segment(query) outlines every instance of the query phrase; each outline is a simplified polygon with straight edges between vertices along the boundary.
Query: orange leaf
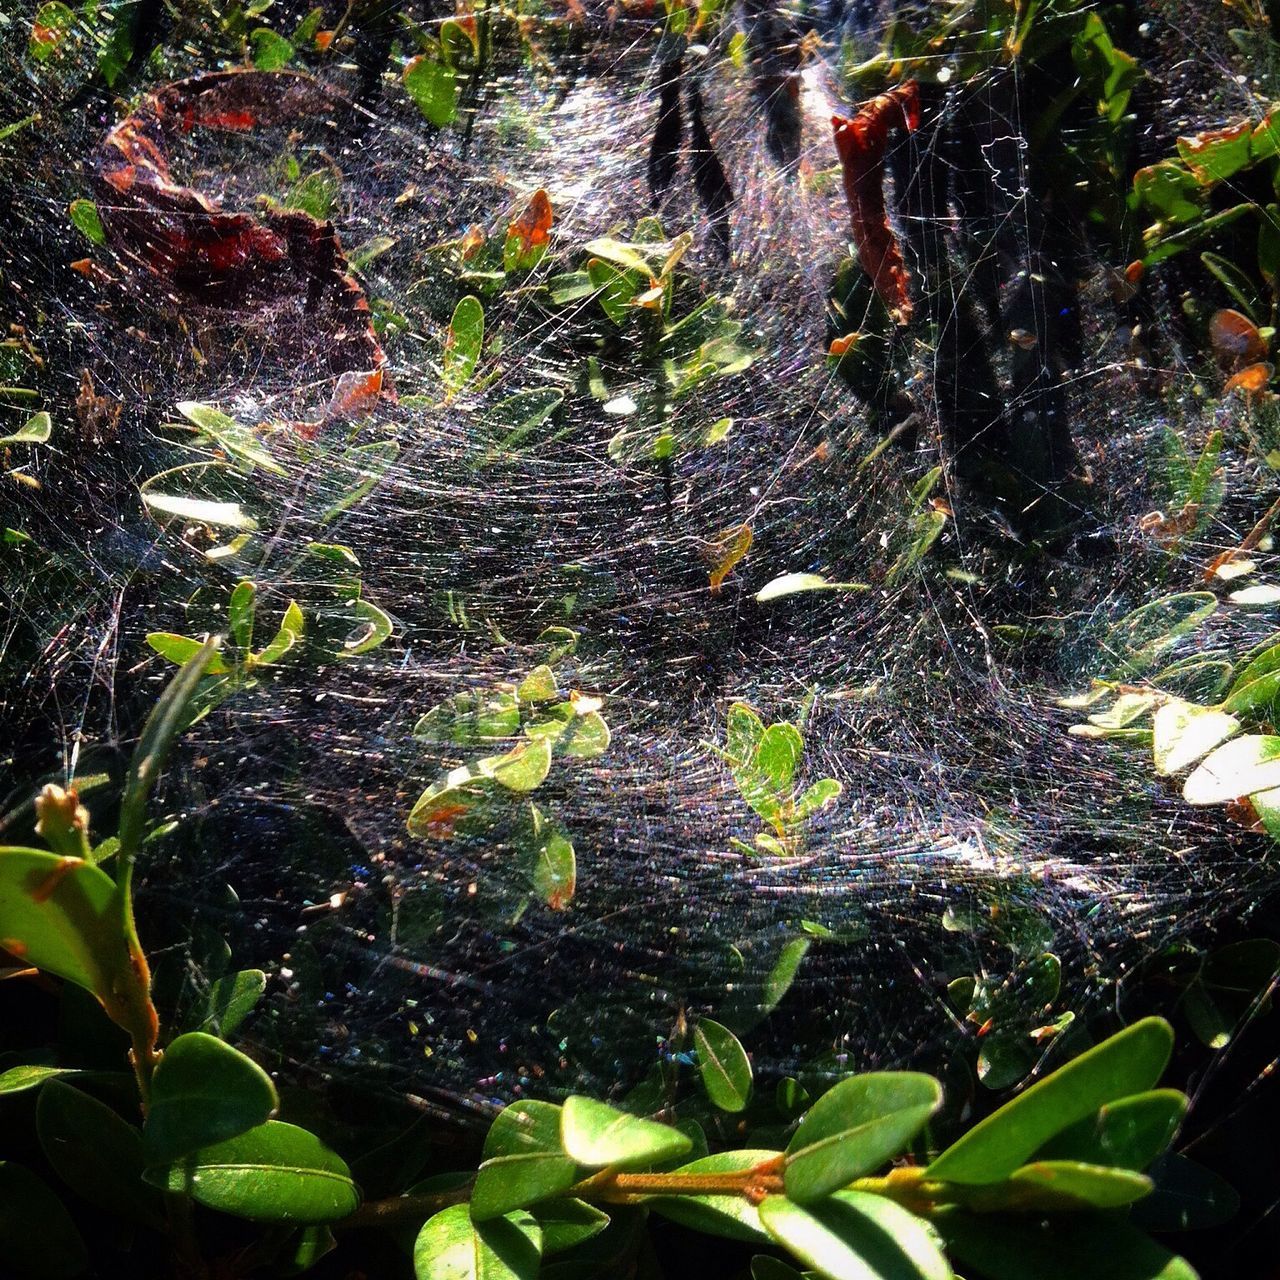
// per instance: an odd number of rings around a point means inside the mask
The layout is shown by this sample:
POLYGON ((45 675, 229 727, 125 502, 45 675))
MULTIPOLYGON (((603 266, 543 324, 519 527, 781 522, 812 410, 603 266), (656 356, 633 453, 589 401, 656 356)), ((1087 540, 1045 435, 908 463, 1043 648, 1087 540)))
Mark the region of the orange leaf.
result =
POLYGON ((753 543, 753 533, 750 525, 742 524, 722 531, 713 538, 710 550, 710 591, 717 594, 722 584, 734 567, 746 557, 753 543))
POLYGON ((547 243, 553 220, 552 206, 547 192, 541 188, 535 191, 523 213, 509 225, 508 234, 520 238, 520 254, 525 254, 537 247, 547 243))

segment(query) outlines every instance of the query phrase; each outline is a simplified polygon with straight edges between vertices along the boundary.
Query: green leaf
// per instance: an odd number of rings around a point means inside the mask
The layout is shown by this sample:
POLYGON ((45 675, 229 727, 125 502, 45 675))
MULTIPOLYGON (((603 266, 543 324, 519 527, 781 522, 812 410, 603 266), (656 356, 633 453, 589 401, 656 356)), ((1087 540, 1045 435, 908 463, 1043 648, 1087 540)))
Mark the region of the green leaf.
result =
POLYGON ((150 511, 172 517, 215 526, 247 530, 257 529, 257 521, 242 510, 239 503, 202 499, 145 491, 140 494, 144 503, 150 511))
POLYGON ((293 184, 285 193, 281 203, 285 208, 303 211, 318 221, 324 222, 332 218, 337 207, 340 191, 340 181, 334 169, 326 167, 312 171, 293 184))
POLYGON ((258 1003, 266 988, 266 974, 260 969, 247 969, 218 979, 212 983, 206 996, 199 1029, 206 1030, 225 1038, 234 1032, 258 1003))
POLYGON ((585 1202, 574 1198, 565 1198, 537 1206, 532 1212, 543 1233, 542 1251, 545 1256, 568 1250, 596 1236, 609 1225, 610 1220, 607 1214, 585 1202))
POLYGON ((95 245, 102 245, 106 243, 106 236, 97 207, 92 201, 85 199, 78 199, 71 202, 68 212, 73 225, 95 245))
POLYGON ((1153 748, 1156 772, 1159 776, 1168 776, 1189 766, 1239 731, 1240 723, 1234 716, 1219 710, 1180 701, 1169 701, 1156 711, 1153 721, 1153 748))
POLYGON ((758 744, 753 762, 754 769, 761 774, 773 791, 782 794, 790 791, 804 749, 802 736, 795 725, 785 722, 771 724, 765 731, 758 744))
POLYGON ((350 658, 370 651, 378 647, 391 637, 394 627, 389 615, 371 601, 363 598, 356 598, 350 602, 350 607, 357 620, 357 626, 343 643, 342 649, 335 655, 341 658, 350 658))
POLYGON ((209 405, 199 402, 179 402, 176 407, 180 413, 196 426, 219 448, 251 469, 259 466, 273 475, 286 476, 286 469, 274 459, 259 439, 254 428, 240 423, 233 418, 209 405))
POLYGON ((691 1139, 674 1128, 622 1112, 594 1099, 576 1095, 566 1099, 561 1116, 561 1141, 564 1151, 577 1162, 590 1167, 615 1166, 623 1169, 640 1167, 679 1157, 691 1150, 691 1139))
POLYGON ((43 1087, 36 1109, 37 1130, 42 1150, 56 1172, 79 1196, 114 1214, 160 1228, 165 1220, 159 1197, 141 1181, 144 1164, 142 1139, 138 1130, 97 1099, 57 1079, 43 1087))
POLYGON ((336 1238, 327 1226, 319 1225, 302 1228, 279 1255, 273 1265, 277 1275, 288 1276, 301 1274, 310 1269, 337 1247, 336 1238))
POLYGON ((804 792, 796 803, 794 817, 795 822, 802 822, 819 812, 841 795, 843 787, 837 779, 825 778, 815 782, 804 792))
POLYGON ((415 1273, 419 1280, 537 1280, 542 1249, 542 1231, 536 1219, 524 1210, 479 1223, 472 1221, 466 1204, 450 1206, 427 1221, 419 1233, 414 1246, 415 1273))
MULTIPOLYGON (((757 1204, 743 1194, 705 1194, 694 1196, 655 1197, 647 1202, 649 1208, 667 1218, 706 1233, 751 1243, 760 1243, 770 1239, 760 1220, 757 1204)), ((773 1150, 753 1149, 738 1149, 704 1157, 679 1167, 673 1172, 692 1175, 743 1172, 764 1164, 776 1164, 779 1153, 773 1150)))
POLYGON ((1280 670, 1272 670, 1254 680, 1244 683, 1237 682, 1222 705, 1222 711, 1234 716, 1262 713, 1274 703, 1280 695, 1280 670))
POLYGON ((818 591, 864 591, 870 589, 866 584, 847 582, 831 582, 817 574, 796 572, 782 575, 771 580, 755 596, 757 602, 764 603, 796 594, 818 591))
POLYGON ((249 34, 253 64, 259 71, 275 71, 287 65, 294 57, 294 47, 288 39, 265 27, 258 27, 249 34))
POLYGON ((1269 939, 1249 939, 1220 948, 1206 958, 1199 972, 1184 994, 1182 1007, 1198 1039, 1210 1048, 1221 1049, 1229 1043, 1236 1032, 1253 1013, 1269 1008, 1271 987, 1280 973, 1280 945, 1269 939))
POLYGON ((980 1122, 930 1164, 928 1178, 974 1185, 1003 1181, 1050 1139, 1109 1103, 1152 1088, 1168 1063, 1173 1039, 1170 1025, 1161 1018, 1145 1018, 1087 1051, 1026 1091, 980 1122))
MULTIPOLYGON (((202 652, 205 642, 192 637, 188 637, 169 632, 151 632, 145 637, 147 645, 161 656, 178 666, 184 666, 202 652)), ((215 653, 206 666, 206 674, 225 674, 229 670, 221 656, 215 653)))
POLYGON ((605 720, 596 710, 582 715, 575 715, 555 739, 555 751, 571 758, 587 759, 596 757, 604 753, 610 745, 611 733, 605 720))
POLYGON ((576 886, 576 859, 573 845, 563 834, 554 829, 549 829, 538 839, 533 878, 534 889, 541 901, 554 910, 564 910, 573 898, 576 886))
POLYGON ((476 766, 459 766, 433 784, 420 796, 407 820, 407 828, 413 836, 426 837, 435 834, 447 835, 451 832, 454 821, 475 805, 490 785, 491 779, 476 766))
POLYGON ((16 432, 0 437, 0 445, 47 443, 51 437, 52 423, 50 414, 44 410, 31 416, 23 426, 16 432))
POLYGON ((200 683, 217 651, 217 640, 211 637, 198 653, 183 665, 165 688, 148 718, 131 759, 120 804, 119 836, 121 862, 130 866, 140 844, 145 825, 145 808, 148 796, 158 777, 175 739, 186 725, 190 706, 200 683))
POLYGON ((488 757, 477 762, 477 767, 484 776, 491 778, 505 788, 520 793, 531 792, 543 782, 549 773, 551 758, 551 743, 541 739, 518 744, 512 751, 499 756, 488 757))
POLYGON ((558 686, 553 672, 549 666, 542 664, 532 669, 517 687, 516 695, 520 702, 530 704, 556 701, 560 696, 558 686))
POLYGON ((1079 1121, 1057 1135, 1036 1154, 1038 1159, 1055 1161, 1070 1160, 1142 1171, 1169 1146, 1186 1113, 1188 1102, 1185 1095, 1175 1090, 1163 1089, 1133 1095, 1104 1105, 1096 1114, 1079 1121))
POLYGON ((455 395, 464 388, 474 375, 480 357, 484 335, 485 319, 482 304, 471 294, 459 301, 453 313, 442 361, 443 380, 449 395, 455 395))
POLYGON ((1189 776, 1183 788, 1183 799, 1191 805, 1221 804, 1250 794, 1280 786, 1280 736, 1266 735, 1245 735, 1218 747, 1189 776))
POLYGON ((1119 1277, 1147 1280, 1197 1280, 1196 1273, 1185 1261, 1168 1252, 1126 1223, 1095 1215, 1075 1219, 1058 1217, 1029 1221, 1023 1218, 984 1215, 950 1214, 938 1217, 937 1225, 954 1257, 967 1268, 972 1267, 990 1280, 1082 1280, 1086 1277, 1119 1277))
POLYGON ((114 976, 127 959, 119 924, 119 908, 114 881, 96 866, 84 861, 34 849, 0 847, 0 945, 27 963, 87 989, 105 1002, 112 998, 114 976))
POLYGON ((309 1131, 282 1122, 269 1121, 230 1140, 196 1151, 174 1162, 147 1169, 146 1180, 166 1191, 186 1194, 204 1206, 235 1216, 265 1222, 320 1223, 336 1221, 353 1213, 361 1200, 346 1163, 309 1131))
POLYGON ((641 252, 642 248, 653 256, 656 247, 658 257, 666 257, 666 245, 657 245, 635 246, 611 237, 601 237, 588 242, 584 247, 585 253, 604 260, 627 271, 636 271, 645 275, 652 274, 653 266, 650 257, 641 252))
POLYGON ((399 456, 400 446, 396 441, 382 440, 354 447, 346 451, 339 463, 342 478, 346 486, 342 494, 323 513, 320 523, 328 523, 363 500, 378 484, 399 456))
POLYGON ((252 644, 256 589, 256 585, 251 581, 242 579, 232 591, 228 607, 228 624, 231 636, 235 644, 243 651, 247 652, 252 644))
POLYGON ((814 1201, 866 1174, 871 1173, 905 1149, 942 1102, 942 1088, 933 1077, 919 1073, 885 1072, 856 1075, 838 1083, 815 1103, 802 1120, 787 1148, 784 1184, 789 1200, 802 1204, 814 1201))
POLYGON ((784 947, 764 983, 760 1012, 762 1016, 776 1008, 793 983, 811 943, 807 937, 797 937, 790 940, 784 947))
POLYGON ((264 666, 273 664, 285 656, 303 636, 304 622, 301 610, 295 601, 291 600, 282 618, 279 628, 271 640, 260 652, 253 656, 253 660, 256 665, 264 666))
POLYGON ((83 1274, 89 1266, 88 1251, 73 1219, 57 1196, 40 1177, 22 1165, 4 1159, 0 1164, 0 1255, 16 1274, 34 1280, 62 1280, 83 1274))
POLYGON ((520 730, 520 711, 515 695, 503 691, 483 692, 463 692, 434 707, 419 719, 413 728, 413 736, 422 741, 470 746, 516 736, 520 730))
POLYGON ((79 1074, 78 1069, 34 1064, 13 1067, 0 1073, 0 1096, 21 1092, 37 1088, 48 1080, 62 1076, 79 1074))
POLYGON ((733 763, 744 765, 752 760, 765 731, 765 727, 759 715, 747 703, 735 702, 728 711, 725 753, 733 763))
POLYGON ((580 1178, 577 1162, 566 1155, 561 1143, 561 1108, 545 1102, 522 1100, 511 1104, 497 1115, 486 1137, 481 1165, 471 1197, 471 1216, 477 1222, 499 1217, 565 1191, 580 1178))
POLYGON ((457 113, 458 95, 458 80, 454 70, 430 55, 420 55, 410 60, 403 72, 403 82, 407 91, 425 118, 436 127, 444 127, 453 121, 457 113))
POLYGON ((1018 1169, 1004 1185, 1010 1189, 1012 1206, 1022 1210, 1037 1209, 1049 1211, 1091 1208, 1103 1210, 1125 1206, 1145 1197, 1152 1189, 1152 1180, 1133 1170, 1072 1161, 1036 1161, 1018 1169))
POLYGON ((930 1227, 910 1212, 885 1198, 854 1191, 840 1191, 818 1205, 800 1206, 781 1196, 768 1196, 760 1206, 760 1220, 774 1239, 805 1264, 831 1280, 952 1280, 953 1273, 930 1227))
POLYGON ((166 1049, 153 1077, 151 1100, 144 1131, 144 1140, 149 1164, 169 1163, 200 1148, 209 1147, 244 1133, 264 1123, 276 1110, 280 1102, 270 1077, 256 1062, 222 1041, 201 1031, 180 1036, 166 1049))
POLYGON ((745 1050, 734 1034, 727 1028, 708 1018, 701 1018, 695 1026, 693 1037, 702 1084, 713 1104, 723 1111, 734 1113, 742 1111, 750 1098, 752 1086, 752 1067, 745 1050))
POLYGON ((488 415, 487 421, 491 431, 503 433, 503 438, 498 442, 500 449, 509 450, 520 444, 558 410, 564 401, 564 392, 555 386, 519 392, 499 403, 488 415))

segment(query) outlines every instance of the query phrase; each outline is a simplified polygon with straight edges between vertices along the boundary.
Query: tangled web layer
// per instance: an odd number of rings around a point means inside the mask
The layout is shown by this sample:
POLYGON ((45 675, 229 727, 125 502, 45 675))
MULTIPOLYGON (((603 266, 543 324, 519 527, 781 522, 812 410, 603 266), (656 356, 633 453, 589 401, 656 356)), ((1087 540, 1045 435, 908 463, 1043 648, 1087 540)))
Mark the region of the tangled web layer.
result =
MULTIPOLYGON (((829 294, 850 236, 828 116, 850 109, 830 56, 813 58, 798 84, 800 155, 780 166, 753 79, 720 44, 701 55, 705 123, 733 193, 725 232, 700 210, 691 164, 678 165, 657 209, 664 244, 689 229, 693 240, 673 269, 672 321, 717 297, 743 325, 735 341, 750 358, 654 409, 653 356, 639 327, 612 322, 592 288, 553 301, 547 283, 584 268, 588 241, 631 238, 654 209, 646 173, 661 85, 651 16, 578 15, 538 70, 502 68, 480 83, 465 126, 429 127, 397 77, 324 62, 316 72, 354 106, 325 120, 177 143, 174 171, 227 208, 253 210, 258 196, 322 202, 370 301, 400 399, 305 439, 287 425, 315 417, 333 388, 321 351, 282 340, 280 315, 182 306, 103 247, 71 243, 67 204, 92 197, 92 154, 122 109, 96 82, 54 77, 10 51, 4 119, 41 118, 7 140, 9 315, 45 357, 41 396, 57 422, 53 444, 3 498, 43 556, 5 574, 15 593, 2 644, 15 785, 23 794, 45 770, 70 780, 113 769, 170 666, 146 645, 148 633, 225 630, 230 589, 255 582, 259 646, 296 599, 307 643, 192 726, 166 794, 174 829, 153 842, 142 905, 169 992, 192 1001, 229 965, 269 971, 270 997, 246 1030, 290 1059, 371 1073, 396 1089, 450 1109, 572 1088, 619 1091, 661 1060, 686 1013, 708 1012, 745 1031, 764 1077, 808 1063, 929 1066, 972 1056, 972 1037, 944 993, 956 975, 1015 967, 996 917, 1033 918, 1064 969, 1062 996, 1026 1024, 1106 1005, 1131 966, 1178 940, 1201 940, 1263 899, 1262 841, 1189 808, 1136 757, 1069 738, 1052 700, 1112 666, 1109 625, 1149 599, 1195 585, 1199 568, 1249 527, 1254 473, 1228 453, 1233 497, 1201 539, 1172 554, 1139 535, 1136 519, 1161 501, 1150 462, 1171 414, 1192 438, 1209 426, 1183 366, 1138 372, 1116 347, 1110 304, 1083 291, 1080 357, 1061 391, 1094 482, 1075 537, 1039 553, 958 470, 934 427, 938 353, 925 328, 910 338, 916 437, 884 451, 860 403, 828 366, 829 294), (450 770, 511 747, 415 737, 420 717, 461 694, 489 699, 549 662, 558 689, 598 699, 611 736, 604 753, 557 758, 534 795, 501 792, 476 822, 448 814, 411 834, 405 823, 419 795, 450 770), (834 777, 843 789, 777 856, 752 846, 761 826, 721 755, 733 703, 802 726, 801 784, 834 777), (497 243, 540 188, 554 211, 549 254, 496 289, 467 255, 472 226, 497 243), (460 375, 449 317, 465 293, 481 297, 487 341, 474 374, 460 375), (227 468, 227 437, 172 425, 188 402, 215 407, 259 442, 227 468), (574 845, 576 882, 539 868, 528 801, 574 845), (756 599, 769 581, 795 572, 865 586, 756 599), (230 526, 160 502, 176 494, 239 505, 230 526), (508 421, 513 397, 541 394, 554 409, 508 421), (917 559, 922 512, 936 513, 941 536, 917 559), (911 491, 935 465, 943 470, 921 499, 911 491), (352 581, 375 610, 352 614, 352 581)), ((215 66, 217 32, 196 28, 166 79, 215 66)), ((1266 621, 1238 613, 1219 624, 1222 643, 1250 644, 1266 621)), ((897 135, 894 173, 920 172, 927 139, 897 135)))

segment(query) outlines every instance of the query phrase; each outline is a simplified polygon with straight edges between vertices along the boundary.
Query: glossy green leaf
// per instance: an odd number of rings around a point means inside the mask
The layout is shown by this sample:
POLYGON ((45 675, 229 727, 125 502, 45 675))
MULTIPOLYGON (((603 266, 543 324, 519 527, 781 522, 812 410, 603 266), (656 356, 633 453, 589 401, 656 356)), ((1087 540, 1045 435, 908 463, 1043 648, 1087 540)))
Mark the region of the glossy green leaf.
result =
POLYGON ((521 1099, 498 1113, 486 1137, 481 1165, 471 1197, 471 1216, 477 1221, 495 1218, 564 1192, 581 1177, 577 1163, 566 1155, 561 1143, 561 1108, 545 1102, 521 1099))
POLYGON ((788 1198, 800 1204, 811 1202, 884 1165, 891 1157, 903 1152, 942 1102, 942 1088, 932 1076, 907 1072, 864 1073, 838 1082, 809 1109, 788 1145, 784 1181, 788 1198))
POLYGON ((937 1219, 937 1226, 957 1262, 991 1280, 1081 1280, 1108 1277, 1148 1280, 1197 1280, 1194 1269, 1126 1223, 1095 1215, 1035 1219, 949 1213, 937 1219))
POLYGON ((63 1076, 79 1074, 76 1069, 61 1067, 31 1064, 12 1067, 0 1073, 0 1096, 8 1094, 18 1093, 37 1088, 48 1080, 63 1076))
POLYGON ((727 1028, 708 1018, 701 1018, 695 1026, 693 1036, 702 1084, 713 1104, 723 1111, 734 1113, 742 1111, 750 1098, 752 1086, 752 1066, 745 1050, 735 1035, 727 1028))
POLYGON ((337 1247, 337 1241, 332 1231, 326 1225, 313 1225, 301 1229, 282 1252, 274 1266, 278 1274, 284 1276, 299 1275, 309 1270, 337 1247))
POLYGON ((571 1249, 595 1237, 608 1227, 610 1220, 608 1214, 581 1200, 570 1198, 563 1198, 535 1206, 532 1212, 543 1233, 543 1255, 547 1256, 571 1249))
POLYGON ((224 1038, 230 1036, 252 1011, 266 990, 266 975, 262 970, 250 969, 221 977, 212 982, 204 999, 199 1030, 207 1030, 224 1038))
MULTIPOLYGON (((667 1218, 706 1233, 750 1243, 762 1243, 770 1239, 760 1220, 757 1204, 742 1194, 704 1194, 695 1196, 656 1197, 647 1202, 649 1208, 667 1218)), ((764 1164, 775 1165, 780 1152, 762 1149, 737 1149, 703 1157, 675 1169, 682 1174, 711 1174, 734 1173, 753 1169, 764 1164)))
POLYGON ((1214 750, 1189 776, 1183 788, 1183 799, 1192 806, 1218 804, 1280 786, 1280 735, 1246 735, 1235 739, 1214 750))
POLYGON ((789 1264, 773 1256, 760 1254, 752 1257, 750 1271, 751 1280, 804 1280, 804 1275, 789 1264))
POLYGON ((42 1089, 36 1110, 37 1128, 42 1150, 59 1177, 81 1197, 111 1213, 156 1227, 165 1221, 159 1196, 142 1182, 144 1163, 141 1133, 105 1104, 60 1080, 52 1080, 42 1089))
POLYGON ((68 1280, 87 1271, 90 1257, 75 1222, 59 1198, 40 1177, 24 1166, 7 1160, 0 1160, 0 1248, 0 1255, 15 1274, 30 1280, 68 1280))
POLYGON ((350 602, 351 613, 356 617, 356 626, 344 642, 341 650, 335 655, 342 658, 349 658, 366 653, 378 647, 391 637, 394 628, 392 620, 387 613, 368 599, 357 598, 350 602))
POLYGON ((674 1128, 622 1112, 594 1099, 575 1095, 566 1100, 561 1117, 561 1141, 564 1151, 580 1164, 593 1167, 614 1166, 625 1169, 641 1167, 678 1157, 688 1152, 692 1144, 690 1138, 674 1128))
POLYGON ((483 342, 485 323, 484 311, 479 299, 469 295, 459 301, 453 313, 442 361, 443 380, 449 394, 456 394, 472 379, 479 361, 483 342))
POLYGON ((276 1110, 280 1102, 270 1077, 256 1062, 222 1041, 201 1031, 179 1036, 165 1051, 153 1077, 151 1101, 143 1134, 149 1164, 169 1163, 181 1156, 237 1136, 264 1123, 276 1110))
POLYGON ((652 253, 653 245, 637 246, 609 237, 601 237, 588 242, 584 247, 585 252, 628 271, 635 271, 646 275, 652 273, 653 265, 647 253, 652 253))
POLYGON ((802 1206, 780 1196, 768 1196, 760 1206, 760 1219, 772 1237, 803 1263, 830 1280, 951 1280, 954 1273, 938 1245, 934 1231, 922 1220, 888 1199, 856 1191, 840 1191, 818 1204, 802 1206))
POLYGON ((1004 1180, 1054 1136, 1111 1102, 1145 1091, 1156 1084, 1168 1061, 1173 1044, 1172 1030, 1163 1019, 1147 1017, 1072 1060, 977 1124, 932 1162, 927 1171, 930 1178, 978 1185, 1004 1180))
POLYGON ((35 849, 0 847, 0 946, 32 965, 83 987, 104 999, 110 999, 114 974, 126 960, 120 930, 115 884, 110 877, 91 863, 35 849))
POLYGON ((1128 1169, 1095 1165, 1076 1161, 1042 1160, 1024 1166, 1016 1171, 1004 1185, 1010 1190, 1013 1207, 1024 1210, 1034 1208, 1048 1211, 1078 1209, 1110 1209, 1128 1205, 1146 1196, 1153 1189, 1151 1180, 1139 1173, 1128 1169))
POLYGON ((1186 1113, 1188 1102, 1185 1095, 1175 1090, 1163 1089, 1133 1095, 1104 1105, 1096 1114, 1079 1121, 1057 1135, 1036 1154, 1039 1160, 1073 1160, 1140 1171, 1145 1169, 1172 1141, 1186 1113))
POLYGON ((419 1233, 412 1252, 417 1280, 534 1280, 538 1275, 542 1249, 542 1231, 536 1219, 525 1210, 483 1222, 473 1222, 466 1205, 454 1205, 440 1212, 426 1222, 419 1233))
POLYGON ((310 1132, 283 1122, 269 1121, 230 1140, 191 1153, 174 1162, 147 1169, 146 1181, 167 1191, 186 1194, 206 1207, 239 1217, 265 1222, 320 1223, 336 1221, 349 1215, 359 1206, 360 1196, 345 1162, 310 1132))

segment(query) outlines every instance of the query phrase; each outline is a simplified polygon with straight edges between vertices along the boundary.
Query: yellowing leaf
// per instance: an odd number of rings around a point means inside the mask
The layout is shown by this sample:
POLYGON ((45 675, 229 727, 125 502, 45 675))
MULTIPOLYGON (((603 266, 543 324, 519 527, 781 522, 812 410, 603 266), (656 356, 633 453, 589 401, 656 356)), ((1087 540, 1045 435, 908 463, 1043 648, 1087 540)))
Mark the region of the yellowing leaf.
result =
POLYGON ((1179 701, 1169 701, 1156 712, 1153 724, 1153 748, 1156 772, 1163 776, 1171 775, 1192 764, 1239 731, 1240 723, 1235 717, 1220 711, 1179 701))
POLYGON ((750 525, 742 524, 725 530, 716 535, 712 542, 710 554, 710 589, 713 594, 718 592, 722 584, 734 567, 747 556, 753 541, 753 533, 750 525))

